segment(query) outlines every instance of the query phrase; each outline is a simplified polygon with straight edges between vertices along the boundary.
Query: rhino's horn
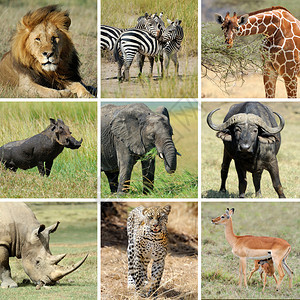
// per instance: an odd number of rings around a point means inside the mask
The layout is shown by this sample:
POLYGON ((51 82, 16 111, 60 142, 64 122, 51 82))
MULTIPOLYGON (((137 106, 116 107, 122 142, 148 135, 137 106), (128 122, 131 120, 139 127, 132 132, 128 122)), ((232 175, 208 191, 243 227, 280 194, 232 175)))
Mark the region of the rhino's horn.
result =
POLYGON ((53 281, 57 281, 64 277, 65 276, 71 273, 80 267, 84 262, 88 256, 88 253, 82 260, 72 266, 68 267, 63 267, 57 266, 57 269, 53 272, 52 272, 51 276, 51 280, 53 281))
POLYGON ((60 262, 66 255, 67 254, 63 254, 59 255, 52 255, 50 259, 50 264, 54 265, 60 262))

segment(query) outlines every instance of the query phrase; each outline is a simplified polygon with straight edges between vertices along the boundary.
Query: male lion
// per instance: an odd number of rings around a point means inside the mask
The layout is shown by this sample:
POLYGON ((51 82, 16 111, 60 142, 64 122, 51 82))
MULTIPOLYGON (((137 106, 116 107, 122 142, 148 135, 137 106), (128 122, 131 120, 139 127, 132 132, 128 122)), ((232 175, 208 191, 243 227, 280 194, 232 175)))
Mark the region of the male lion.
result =
POLYGON ((86 88, 92 91, 93 87, 86 87, 81 81, 81 77, 79 73, 79 67, 80 63, 77 52, 72 41, 68 30, 71 23, 68 12, 60 10, 57 5, 50 5, 27 13, 21 20, 17 26, 17 30, 12 40, 11 50, 5 54, 0 62, 0 81, 2 85, 18 86, 19 90, 27 93, 31 97, 69 97, 73 96, 82 97, 92 97, 86 88))

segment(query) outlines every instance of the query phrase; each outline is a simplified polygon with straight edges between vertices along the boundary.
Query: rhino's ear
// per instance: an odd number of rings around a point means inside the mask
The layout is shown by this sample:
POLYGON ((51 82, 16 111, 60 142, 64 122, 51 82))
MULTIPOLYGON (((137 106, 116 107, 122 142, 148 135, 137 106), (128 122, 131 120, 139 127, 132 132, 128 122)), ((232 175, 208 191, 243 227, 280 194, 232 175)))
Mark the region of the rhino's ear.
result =
POLYGON ((58 220, 56 223, 46 228, 44 232, 47 234, 48 234, 52 233, 56 231, 60 223, 58 220))
POLYGON ((46 228, 44 224, 41 224, 38 228, 34 229, 32 233, 32 236, 38 236, 41 232, 45 230, 45 228, 46 228))

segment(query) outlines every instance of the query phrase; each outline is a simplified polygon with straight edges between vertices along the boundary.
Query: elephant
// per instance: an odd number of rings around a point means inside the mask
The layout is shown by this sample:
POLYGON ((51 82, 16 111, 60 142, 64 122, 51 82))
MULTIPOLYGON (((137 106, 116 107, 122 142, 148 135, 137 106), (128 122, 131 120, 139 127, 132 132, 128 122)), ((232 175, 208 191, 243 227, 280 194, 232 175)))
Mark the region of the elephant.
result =
POLYGON ((143 193, 146 194, 153 189, 154 184, 155 158, 144 155, 154 148, 156 148, 159 157, 164 160, 165 168, 168 173, 174 173, 177 165, 177 155, 179 155, 172 140, 173 130, 170 124, 169 111, 164 107, 158 107, 155 113, 142 103, 135 103, 119 106, 109 104, 102 107, 101 112, 101 169, 107 177, 110 187, 111 193, 116 193, 121 194, 130 190, 130 180, 133 167, 139 159, 141 159, 143 180, 143 193))

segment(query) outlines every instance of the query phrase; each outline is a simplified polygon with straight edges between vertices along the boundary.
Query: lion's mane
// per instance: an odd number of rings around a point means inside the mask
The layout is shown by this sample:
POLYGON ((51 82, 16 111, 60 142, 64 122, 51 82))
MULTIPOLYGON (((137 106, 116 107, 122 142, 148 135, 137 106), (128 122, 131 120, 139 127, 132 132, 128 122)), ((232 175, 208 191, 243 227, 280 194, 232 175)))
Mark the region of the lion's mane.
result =
POLYGON ((80 62, 69 32, 68 30, 71 23, 68 11, 61 11, 57 5, 50 5, 27 13, 20 21, 17 26, 17 30, 12 40, 11 54, 12 58, 13 66, 17 71, 31 77, 34 82, 47 87, 57 89, 64 89, 66 81, 76 82, 81 80, 79 69, 80 62), (26 42, 30 34, 38 24, 46 24, 51 23, 58 28, 62 35, 62 49, 58 65, 56 71, 44 71, 41 65, 31 53, 27 43, 26 42))

